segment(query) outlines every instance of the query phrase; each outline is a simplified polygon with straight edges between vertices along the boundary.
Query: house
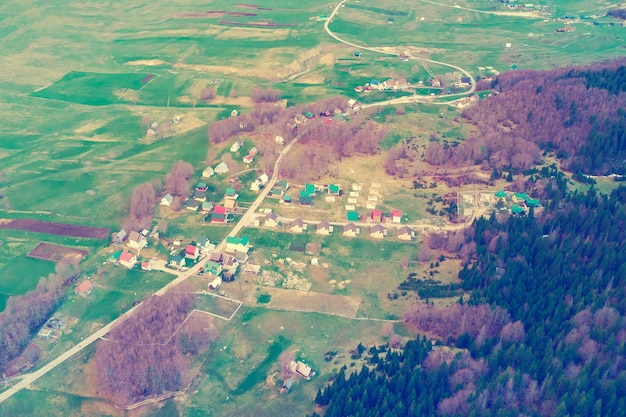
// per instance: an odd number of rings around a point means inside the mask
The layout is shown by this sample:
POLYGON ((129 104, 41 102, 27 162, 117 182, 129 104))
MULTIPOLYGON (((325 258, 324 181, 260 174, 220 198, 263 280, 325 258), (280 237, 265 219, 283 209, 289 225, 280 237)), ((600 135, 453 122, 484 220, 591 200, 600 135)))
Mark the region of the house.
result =
POLYGON ((231 117, 235 117, 238 116, 238 111, 235 109, 233 109, 230 114, 231 117))
POLYGON ((507 199, 507 194, 503 190, 499 190, 494 194, 497 199, 507 199))
POLYGON ((92 282, 89 280, 85 280, 75 287, 75 291, 74 291, 76 295, 85 295, 90 294, 91 290, 92 290, 93 286, 92 282))
POLYGON ((211 216, 211 223, 226 223, 227 221, 227 219, 226 214, 214 213, 211 216))
POLYGON ((127 232, 123 229, 114 235, 113 236, 113 243, 117 244, 115 245, 119 245, 123 242, 127 235, 127 232))
POLYGON ((203 201, 201 207, 201 211, 204 213, 208 213, 212 211, 214 206, 213 207, 213 203, 209 201, 203 201))
POLYGON ((316 233, 322 235, 329 235, 332 231, 332 226, 326 221, 322 221, 317 225, 316 229, 316 233))
POLYGON ((525 210, 523 208, 516 204, 514 204, 511 209, 512 214, 517 215, 523 215, 525 214, 525 210))
POLYGON ((269 179, 268 175, 264 173, 255 180, 252 184, 250 189, 254 191, 256 191, 262 188, 269 180, 269 179))
POLYGON ((350 222, 359 221, 359 215, 357 211, 348 211, 347 214, 347 220, 350 222))
POLYGON ((222 281, 221 277, 217 276, 210 284, 209 282, 209 289, 214 290, 215 290, 221 286, 222 281))
POLYGON ((234 200, 238 198, 238 194, 236 192, 235 188, 231 187, 230 187, 226 189, 224 196, 225 199, 230 199, 234 200))
POLYGON ((282 188, 278 187, 274 187, 271 191, 269 196, 272 198, 276 198, 279 199, 283 196, 284 192, 282 188))
POLYGON ((236 202, 234 199, 226 199, 224 202, 224 207, 227 209, 234 209, 237 203, 236 202))
POLYGON ((304 192, 308 195, 310 196, 314 196, 316 193, 316 189, 314 184, 307 183, 305 186, 304 192))
POLYGON ((350 108, 354 107, 357 103, 358 102, 354 99, 349 99, 347 103, 350 108))
POLYGON ((392 210, 390 216, 392 224, 393 223, 401 223, 403 214, 404 213, 400 210, 392 210))
POLYGON ((385 234, 385 228, 380 224, 378 224, 371 227, 370 228, 370 237, 374 238, 379 239, 383 238, 385 234))
POLYGON ((285 393, 289 391, 296 381, 296 377, 292 376, 291 377, 284 380, 280 390, 281 393, 285 393))
POLYGON ((196 241, 196 245, 200 248, 201 252, 211 250, 216 246, 210 242, 208 238, 204 236, 200 236, 196 241))
POLYGON ((300 219, 296 219, 289 224, 289 229, 291 232, 298 233, 302 233, 304 229, 305 231, 306 229, 306 224, 300 219))
POLYGON ((524 201, 526 202, 526 206, 530 208, 530 207, 534 207, 535 208, 540 206, 540 200, 532 199, 533 198, 528 198, 524 201))
POLYGON ((184 257, 179 255, 172 258, 169 263, 171 267, 180 268, 185 267, 186 263, 185 259, 184 257))
POLYGON ((248 154, 252 156, 256 156, 258 153, 258 149, 255 147, 254 147, 249 150, 248 154))
POLYGON ((126 251, 123 251, 120 256, 119 259, 119 263, 123 266, 127 267, 128 269, 132 269, 135 265, 137 262, 137 257, 130 252, 126 251))
POLYGON ((293 201, 292 200, 291 196, 287 195, 283 195, 282 199, 283 203, 288 204, 289 204, 293 201))
POLYGON ((289 190, 290 186, 290 184, 288 181, 284 180, 279 180, 277 184, 283 191, 285 191, 289 190))
POLYGON ((264 217, 263 224, 266 227, 276 227, 278 224, 278 218, 276 214, 272 212, 268 214, 264 217))
POLYGON ((194 199, 189 199, 184 202, 184 205, 187 210, 194 211, 198 211, 199 207, 198 201, 197 201, 194 199))
POLYGON ((194 245, 188 245, 185 250, 185 256, 187 259, 191 259, 196 260, 200 255, 200 249, 198 246, 194 245))
POLYGON ((134 231, 131 231, 129 237, 128 242, 128 246, 135 249, 141 249, 147 246, 147 239, 143 235, 138 232, 134 231))
POLYGON ((295 374, 296 373, 300 375, 306 379, 309 380, 315 373, 309 366, 300 361, 296 362, 292 360, 289 364, 289 368, 291 372, 295 374))
POLYGON ((219 214, 223 214, 225 215, 227 211, 226 207, 222 206, 215 206, 213 209, 214 213, 219 214))
POLYGON ((221 265, 222 264, 222 260, 223 254, 221 253, 212 253, 209 257, 209 262, 213 262, 218 263, 221 265))
POLYGON ((471 78, 469 77, 461 77, 460 81, 461 85, 471 85, 471 78))
POLYGON ((403 226, 398 229, 398 239, 408 241, 412 240, 413 234, 412 229, 408 226, 403 226))
POLYGON ((202 173, 202 177, 204 178, 208 178, 214 175, 214 171, 212 167, 208 166, 210 167, 205 168, 202 173))
POLYGON ((513 201, 514 202, 519 204, 520 203, 525 203, 528 198, 529 198, 527 194, 525 193, 516 193, 518 192, 514 193, 512 197, 513 201))
POLYGON ((301 193, 299 200, 299 205, 304 206, 311 206, 312 204, 312 198, 309 196, 303 196, 301 193))
POLYGON ((201 191, 203 190, 196 189, 193 196, 194 200, 199 201, 197 202, 202 202, 206 201, 206 191, 201 191))
POLYGON ((253 162, 254 156, 252 155, 247 155, 243 157, 242 160, 245 164, 249 164, 253 162))
POLYGON ((205 192, 208 190, 208 186, 207 184, 203 182, 200 182, 196 185, 195 190, 205 192))
POLYGON ((389 24, 393 24, 395 22, 395 18, 390 17, 387 19, 387 23, 389 24))
POLYGON ((239 141, 234 142, 230 148, 230 152, 235 152, 239 151, 239 150, 243 144, 243 141, 241 140, 237 140, 239 141))
POLYGON ((338 185, 334 184, 330 184, 332 185, 329 185, 329 194, 332 196, 341 196, 342 194, 342 187, 338 185))
POLYGON ((382 222, 382 210, 376 209, 371 212, 370 218, 372 222, 378 222, 378 223, 382 222))
POLYGON ((214 169, 214 173, 217 174, 224 174, 228 172, 229 170, 229 169, 226 163, 222 162, 220 162, 214 169))
POLYGON ((52 338, 53 333, 51 329, 47 329, 43 328, 42 329, 41 328, 37 334, 37 337, 47 340, 50 340, 51 336, 52 338))
POLYGON ((354 237, 358 234, 358 230, 357 226, 353 223, 348 223, 348 224, 344 226, 342 231, 342 235, 348 237, 354 237))
POLYGON ((219 261, 216 261, 210 260, 204 264, 204 272, 216 277, 218 277, 221 273, 223 269, 221 263, 221 255, 219 259, 219 261))
POLYGON ((275 136, 275 142, 280 145, 284 145, 285 140, 284 139, 282 136, 275 136))
POLYGON ((150 262, 147 261, 143 261, 141 264, 141 269, 145 271, 151 271, 152 269, 150 262))
POLYGON ((226 252, 238 252, 247 253, 250 248, 249 243, 249 239, 246 237, 236 238, 238 237, 227 237, 226 242, 226 252))
POLYGON ((163 206, 170 206, 172 203, 174 199, 172 195, 168 193, 164 196, 162 198, 160 202, 160 205, 163 206))
POLYGON ((222 264, 224 275, 224 280, 229 281, 233 280, 239 265, 239 263, 236 257, 228 254, 224 254, 222 258, 222 264))

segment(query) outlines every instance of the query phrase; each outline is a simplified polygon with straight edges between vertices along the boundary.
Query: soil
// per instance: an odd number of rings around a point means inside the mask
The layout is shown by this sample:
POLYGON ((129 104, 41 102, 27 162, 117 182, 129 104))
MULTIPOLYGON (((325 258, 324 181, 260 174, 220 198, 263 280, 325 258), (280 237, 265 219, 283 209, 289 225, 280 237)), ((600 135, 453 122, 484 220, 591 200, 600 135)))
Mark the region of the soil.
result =
POLYGON ((110 229, 76 225, 42 221, 29 219, 0 219, 0 228, 5 229, 20 230, 64 236, 68 236, 82 238, 106 239, 109 235, 110 229))
POLYGON ((63 259, 67 259, 71 261, 81 261, 90 251, 72 248, 53 244, 45 243, 41 242, 33 249, 27 255, 34 258, 57 262, 63 259))

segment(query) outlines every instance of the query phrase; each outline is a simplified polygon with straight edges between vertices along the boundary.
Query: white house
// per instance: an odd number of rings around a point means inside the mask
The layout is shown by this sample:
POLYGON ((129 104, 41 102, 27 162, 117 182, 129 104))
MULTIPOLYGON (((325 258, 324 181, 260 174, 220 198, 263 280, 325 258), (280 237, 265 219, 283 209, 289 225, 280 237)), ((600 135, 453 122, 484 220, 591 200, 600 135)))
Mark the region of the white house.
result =
POLYGON ((147 239, 143 235, 138 232, 134 231, 131 231, 129 237, 128 242, 128 246, 135 249, 141 249, 147 246, 147 239))
POLYGON ((160 204, 162 206, 169 206, 171 205, 173 201, 173 196, 169 193, 162 197, 160 204))
POLYGON ((229 170, 229 169, 226 163, 222 162, 220 162, 214 169, 214 173, 217 174, 224 174, 228 172, 229 170))
POLYGON ((202 173, 202 177, 204 178, 208 178, 214 175, 214 171, 212 167, 208 166, 202 173))
POLYGON ((128 269, 132 269, 134 267, 137 262, 137 257, 131 253, 127 251, 125 251, 120 255, 119 262, 122 266, 124 266, 128 268, 128 269))

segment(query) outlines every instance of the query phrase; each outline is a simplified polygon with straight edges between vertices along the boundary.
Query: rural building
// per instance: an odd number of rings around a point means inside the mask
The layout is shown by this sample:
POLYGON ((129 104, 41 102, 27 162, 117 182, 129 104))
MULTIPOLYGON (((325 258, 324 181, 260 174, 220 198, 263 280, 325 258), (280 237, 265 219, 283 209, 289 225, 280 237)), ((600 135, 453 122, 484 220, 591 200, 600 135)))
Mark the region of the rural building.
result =
POLYGON ((279 180, 277 184, 283 191, 285 191, 289 190, 290 186, 290 184, 288 181, 284 180, 279 180))
POLYGON ((117 245, 121 244, 125 239, 127 236, 127 232, 123 229, 114 235, 113 236, 113 243, 115 243, 117 245))
POLYGON ((256 147, 252 147, 249 151, 248 154, 252 156, 256 156, 258 153, 258 149, 256 147))
POLYGON ((230 148, 230 152, 235 152, 239 151, 239 150, 242 146, 243 145, 243 141, 239 140, 232 144, 230 148))
POLYGON ((347 220, 350 222, 359 221, 359 215, 357 211, 348 211, 347 214, 347 220))
POLYGON ((235 109, 233 109, 230 114, 231 117, 235 117, 238 116, 238 111, 235 109))
POLYGON ((200 249, 198 246, 194 245, 188 245, 185 250, 185 256, 186 258, 195 260, 199 257, 200 253, 200 249))
POLYGON ((204 264, 204 272, 212 275, 213 276, 217 277, 221 274, 223 267, 222 269, 221 261, 221 257, 220 255, 219 260, 219 261, 210 260, 204 264))
POLYGON ((217 213, 213 213, 211 216, 211 223, 226 223, 227 221, 227 219, 226 214, 217 213))
POLYGON ((172 203, 174 199, 172 195, 168 193, 164 196, 162 198, 160 202, 160 205, 163 206, 170 206, 172 203))
POLYGON ((206 201, 206 191, 201 191, 203 190, 196 189, 193 196, 195 201, 202 202, 206 201))
POLYGON ((126 251, 123 251, 119 258, 119 263, 123 266, 127 267, 128 269, 132 269, 135 265, 137 262, 137 257, 130 252, 126 251))
POLYGON ((275 142, 280 145, 284 145, 285 140, 284 139, 282 136, 275 136, 275 142))
POLYGON ((205 168, 202 173, 202 177, 204 178, 208 178, 214 175, 214 171, 212 167, 208 166, 210 167, 205 168))
POLYGON ((247 253, 250 248, 249 243, 249 239, 246 237, 236 238, 238 237, 227 237, 226 242, 226 251, 231 252, 238 252, 247 253))
POLYGON ((378 224, 371 227, 370 228, 370 237, 374 238, 379 239, 383 238, 385 234, 385 228, 380 224, 378 224))
POLYGON ((271 191, 268 196, 272 198, 280 199, 283 196, 284 192, 282 188, 278 187, 274 187, 271 191))
POLYGON ((217 205, 213 208, 213 212, 217 214, 226 214, 227 210, 226 207, 217 205))
POLYGON ((202 201, 201 211, 204 213, 208 213, 212 211, 214 206, 213 207, 213 203, 209 201, 204 201, 203 203, 202 201))
POLYGON ((231 281, 233 280, 239 265, 238 259, 234 256, 226 254, 222 255, 222 264, 224 275, 224 279, 227 281, 231 281))
POLYGON ((376 209, 371 212, 370 218, 372 222, 378 222, 378 223, 382 222, 383 215, 382 214, 382 210, 376 209))
POLYGON ((214 173, 217 174, 224 174, 228 172, 229 170, 229 169, 226 163, 222 162, 220 162, 214 169, 214 173))
POLYGON ((297 379, 293 376, 292 376, 289 378, 284 380, 280 390, 281 394, 282 393, 288 392, 294 384, 296 380, 297 379))
POLYGON ((91 290, 92 290, 93 286, 92 282, 89 280, 85 280, 75 287, 75 291, 74 291, 76 295, 85 295, 90 294, 91 290))
POLYGON ((171 259, 169 263, 171 267, 180 268, 185 267, 186 263, 185 259, 184 257, 179 255, 172 258, 171 259))
POLYGON ((278 226, 278 218, 276 214, 274 213, 269 213, 264 217, 263 224, 266 227, 270 227, 274 228, 274 227, 278 226))
POLYGON ((412 240, 413 234, 412 229, 408 226, 403 226, 398 229, 398 239, 400 240, 404 240, 408 241, 412 240))
POLYGON ((264 173, 258 177, 252 184, 250 188, 253 191, 257 191, 261 189, 269 180, 269 178, 267 174, 264 173))
POLYGON ((290 204, 292 201, 292 200, 291 196, 287 195, 283 195, 282 200, 282 202, 286 204, 290 204))
POLYGON ((507 198, 507 194, 503 190, 499 190, 494 194, 496 198, 502 200, 506 200, 507 198))
POLYGON ((224 202, 224 207, 227 209, 234 209, 237 204, 235 200, 233 199, 226 199, 224 202))
POLYGON ((354 237, 358 234, 358 230, 357 226, 353 223, 348 223, 348 224, 344 226, 342 232, 343 236, 350 237, 354 237))
POLYGON ((304 192, 309 196, 313 196, 316 195, 316 188, 314 184, 308 183, 305 186, 304 192))
POLYGON ((310 196, 302 195, 302 192, 299 198, 299 205, 304 206, 311 206, 312 204, 312 199, 310 196))
POLYGON ((340 196, 344 193, 342 193, 342 188, 340 185, 332 184, 329 187, 329 194, 332 196, 340 196))
POLYGON ((147 261, 143 261, 141 264, 141 269, 145 271, 150 271, 152 270, 150 262, 147 261))
POLYGON ((391 215, 390 213, 391 222, 394 223, 401 223, 403 214, 403 212, 399 210, 392 210, 391 215))
POLYGON ((49 339, 51 338, 53 333, 51 329, 42 328, 37 334, 37 337, 40 338, 47 340, 51 340, 49 339))
POLYGON ((201 252, 208 251, 209 251, 215 248, 215 245, 210 242, 208 238, 204 236, 200 236, 197 240, 196 243, 199 248, 200 248, 201 252))
POLYGON ((322 235, 329 235, 332 231, 332 226, 326 221, 322 221, 317 225, 316 229, 316 233, 322 235))
POLYGON ((302 233, 304 229, 305 231, 306 229, 306 224, 300 219, 296 219, 289 224, 289 229, 291 232, 298 233, 302 233))
POLYGON ((234 200, 238 198, 238 194, 236 192, 235 188, 231 187, 230 187, 226 189, 224 196, 225 199, 230 199, 234 200))
POLYGON ((471 85, 471 78, 469 77, 461 77, 460 82, 461 85, 463 85, 467 86, 471 85))
POLYGON ((208 190, 208 186, 207 184, 203 182, 200 182, 196 185, 195 190, 205 192, 208 190))
POLYGON ((147 246, 147 239, 143 235, 138 232, 134 231, 131 231, 129 237, 128 242, 128 246, 135 249, 141 249, 147 246))
POLYGON ((514 204, 511 209, 512 214, 517 215, 523 215, 525 214, 525 210, 517 204, 514 204))
POLYGON ((217 276, 210 284, 209 282, 209 289, 214 290, 215 290, 221 286, 222 281, 221 277, 217 276))
POLYGON ((190 198, 192 199, 189 199, 184 202, 184 206, 187 210, 194 211, 194 212, 198 211, 199 207, 198 201, 194 200, 196 199, 190 198))
POLYGON ((292 373, 301 375, 303 377, 308 380, 315 374, 313 370, 307 365, 300 361, 294 362, 296 361, 291 361, 289 365, 289 368, 292 373))
POLYGON ((254 156, 252 155, 247 155, 243 157, 242 160, 245 164, 249 164, 253 162, 254 156))

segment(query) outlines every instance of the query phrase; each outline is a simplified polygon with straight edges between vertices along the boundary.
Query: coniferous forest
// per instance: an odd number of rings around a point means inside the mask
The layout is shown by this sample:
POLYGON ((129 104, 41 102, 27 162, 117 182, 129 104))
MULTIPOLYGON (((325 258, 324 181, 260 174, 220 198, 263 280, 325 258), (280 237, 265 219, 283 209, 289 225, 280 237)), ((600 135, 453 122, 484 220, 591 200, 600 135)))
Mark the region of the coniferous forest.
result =
MULTIPOLYGON (((463 288, 471 297, 449 307, 435 307, 421 302, 405 314, 405 325, 437 337, 436 346, 420 336, 396 352, 385 346, 371 348, 368 359, 370 365, 348 376, 344 368, 316 397, 317 412, 325 416, 512 416, 626 416, 626 232, 626 188, 619 187, 609 195, 598 193, 593 187, 587 192, 566 191, 562 173, 554 175, 553 168, 534 173, 527 184, 544 182, 544 209, 537 214, 531 209, 527 216, 496 216, 477 219, 465 233, 465 265, 459 273, 463 288)), ((624 109, 613 107, 605 119, 591 116, 571 101, 562 105, 571 107, 576 120, 607 127, 589 130, 578 144, 562 143, 576 152, 570 156, 570 165, 583 164, 593 169, 617 169, 624 164, 623 151, 624 109)), ((589 68, 558 72, 560 79, 574 83, 583 89, 602 89, 602 95, 615 98, 622 95, 625 83, 614 84, 624 78, 624 66, 614 66, 607 69, 589 68)), ((521 75, 519 80, 505 80, 503 89, 526 83, 533 88, 532 95, 543 94, 533 76, 521 75)), ((543 91, 552 89, 543 77, 543 91)))

